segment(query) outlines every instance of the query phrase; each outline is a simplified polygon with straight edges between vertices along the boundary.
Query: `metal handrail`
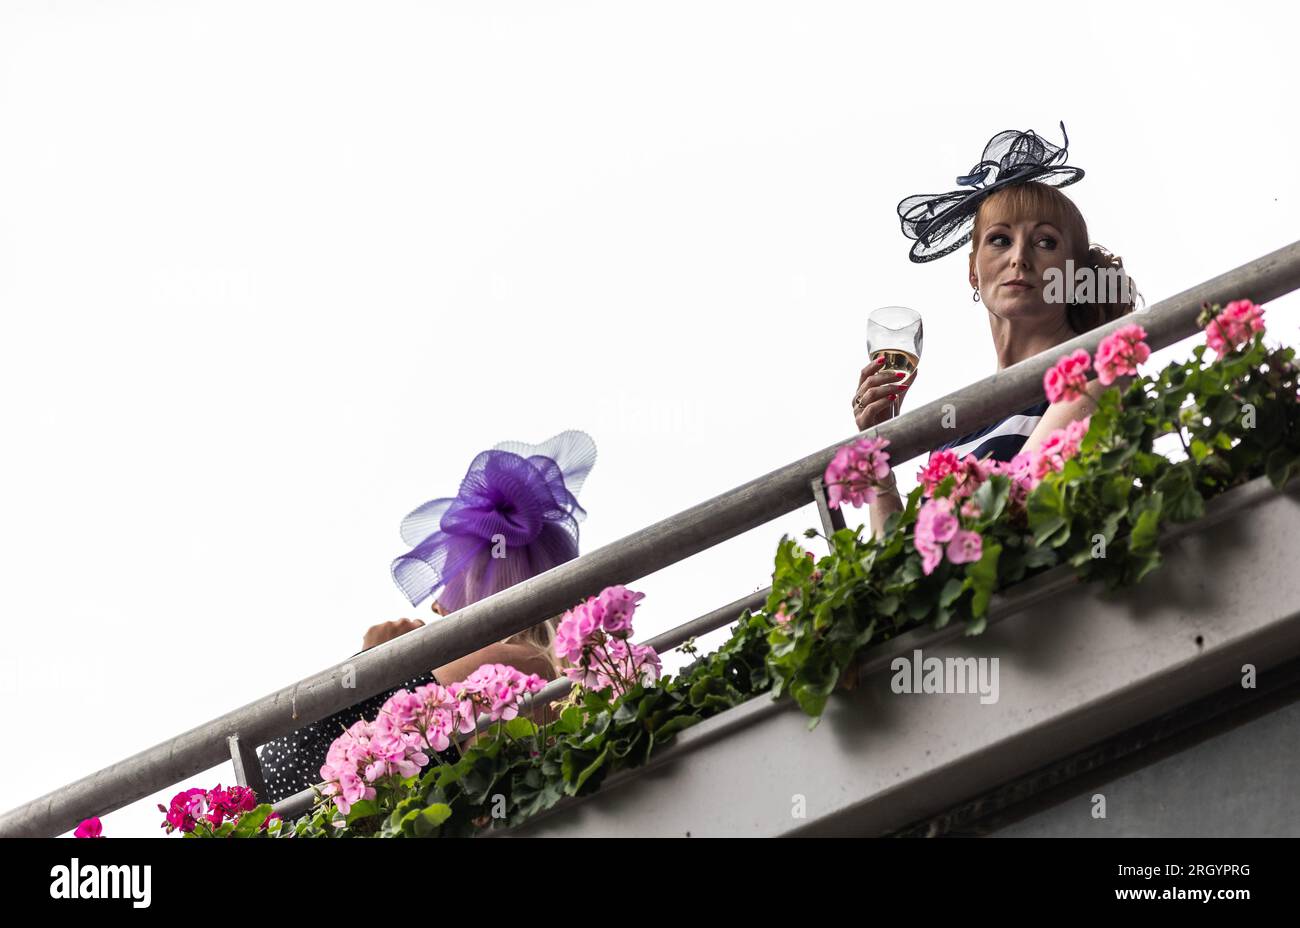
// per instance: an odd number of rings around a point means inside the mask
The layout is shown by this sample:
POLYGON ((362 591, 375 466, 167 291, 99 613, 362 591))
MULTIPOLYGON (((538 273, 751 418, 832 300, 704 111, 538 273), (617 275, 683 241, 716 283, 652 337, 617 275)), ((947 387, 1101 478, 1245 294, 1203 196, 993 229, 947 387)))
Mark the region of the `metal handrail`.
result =
MULTIPOLYGON (((0 815, 0 836, 57 836, 89 816, 103 815, 221 763, 229 757, 228 737, 236 734, 244 745, 257 745, 321 719, 435 667, 518 633, 609 585, 634 581, 814 501, 813 482, 848 437, 794 462, 460 610, 443 621, 416 629, 0 815), (357 686, 341 685, 350 670, 357 686)), ((890 440, 893 460, 906 461, 949 439, 956 421, 965 432, 1020 410, 1042 397, 1042 377, 1060 355, 1080 348, 1093 352, 1104 337, 1135 318, 1121 317, 870 430, 890 440)), ((1246 297, 1263 303, 1300 288, 1300 245, 1300 240, 1161 301, 1138 314, 1153 351, 1197 332, 1196 317, 1202 304, 1246 297)))

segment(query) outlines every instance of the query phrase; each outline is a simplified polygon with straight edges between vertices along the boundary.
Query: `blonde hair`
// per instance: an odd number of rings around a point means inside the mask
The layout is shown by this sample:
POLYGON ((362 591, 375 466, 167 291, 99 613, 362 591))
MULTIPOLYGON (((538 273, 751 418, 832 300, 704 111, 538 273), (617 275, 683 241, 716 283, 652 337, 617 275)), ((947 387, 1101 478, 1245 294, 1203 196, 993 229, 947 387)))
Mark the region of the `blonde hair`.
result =
POLYGON ((505 639, 502 643, 511 644, 520 644, 533 649, 550 665, 552 679, 559 677, 565 664, 556 654, 554 650, 555 635, 561 616, 555 616, 505 639))
POLYGON ((981 203, 975 218, 970 259, 972 273, 983 230, 994 214, 1007 220, 1036 218, 1051 222, 1064 232, 1072 247, 1071 257, 1077 267, 1089 267, 1095 270, 1114 269, 1126 280, 1129 287, 1121 289, 1120 298, 1112 302, 1072 303, 1066 307, 1067 321, 1075 334, 1081 334, 1134 311, 1144 300, 1124 268, 1122 259, 1098 244, 1090 244, 1086 222, 1077 206, 1057 188, 1038 182, 1009 185, 991 194, 981 203), (1123 301, 1124 289, 1132 293, 1132 299, 1123 301))

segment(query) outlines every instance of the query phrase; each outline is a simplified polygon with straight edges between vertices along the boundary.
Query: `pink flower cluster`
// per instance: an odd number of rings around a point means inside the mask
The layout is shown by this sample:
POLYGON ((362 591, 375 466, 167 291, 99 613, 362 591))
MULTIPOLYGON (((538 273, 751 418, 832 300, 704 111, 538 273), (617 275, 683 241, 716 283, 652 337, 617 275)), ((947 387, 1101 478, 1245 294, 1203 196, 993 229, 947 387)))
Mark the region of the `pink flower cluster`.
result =
POLYGON ((1206 329, 1207 345, 1214 350, 1220 358, 1250 339, 1254 333, 1264 331, 1263 308, 1247 299, 1231 301, 1218 315, 1214 317, 1206 329))
POLYGON ((946 556, 951 563, 960 564, 979 560, 982 555, 982 540, 978 532, 962 527, 962 519, 972 522, 980 517, 980 509, 972 496, 990 476, 1003 475, 1010 479, 1008 506, 1011 510, 1023 509, 1028 494, 1050 473, 1063 469, 1066 461, 1077 454, 1091 418, 1085 417, 1049 434, 1038 448, 1017 455, 1007 462, 988 460, 979 461, 969 454, 960 460, 950 451, 935 452, 918 474, 926 501, 918 512, 913 541, 922 558, 922 570, 927 575, 931 574, 946 556), (948 475, 956 475, 955 485, 947 495, 935 496, 938 487, 948 475))
POLYGON ((1131 324, 1119 328, 1102 340, 1094 357, 1090 358, 1086 351, 1079 349, 1061 358, 1045 373, 1043 382, 1045 394, 1050 402, 1071 401, 1084 395, 1090 369, 1095 368, 1101 385, 1111 385, 1118 377, 1138 374, 1137 366, 1148 359, 1151 352, 1145 341, 1147 334, 1140 325, 1131 324))
POLYGON ((1149 346, 1145 343, 1146 331, 1139 325, 1131 324, 1120 328, 1104 339, 1100 344, 1094 358, 1094 363, 1100 382, 1104 385, 1110 385, 1117 377, 1137 375, 1137 366, 1148 359, 1151 352, 1149 346))
POLYGON ((346 816, 356 802, 377 797, 376 783, 390 777, 408 778, 415 775, 431 761, 427 752, 447 750, 455 733, 473 733, 479 712, 488 713, 493 721, 514 719, 518 713, 518 701, 523 695, 539 692, 546 682, 536 674, 526 674, 506 664, 484 664, 462 681, 445 687, 435 683, 396 692, 384 703, 374 721, 359 720, 332 742, 320 772, 324 784, 322 794, 332 797, 338 810, 346 816))
POLYGON ((1046 396, 1050 403, 1068 402, 1083 396, 1087 381, 1087 373, 1091 365, 1091 359, 1087 352, 1081 349, 1075 351, 1059 359, 1054 366, 1045 373, 1043 384, 1046 396))
POLYGON ((824 481, 827 491, 827 505, 831 508, 839 508, 844 501, 856 507, 870 504, 876 500, 876 488, 890 475, 889 456, 884 449, 889 443, 888 439, 861 438, 839 448, 825 472, 824 481))
POLYGON ((949 562, 960 564, 979 560, 982 554, 982 539, 978 532, 962 529, 958 515, 954 512, 955 502, 951 497, 932 497, 925 502, 918 513, 915 529, 915 545, 922 558, 922 570, 927 575, 931 574, 943 559, 946 551, 949 562))
MULTIPOLYGON (((191 788, 176 794, 171 801, 170 807, 156 806, 167 816, 161 825, 170 835, 173 831, 192 832, 201 823, 212 829, 219 827, 226 819, 235 820, 243 813, 253 810, 258 804, 253 789, 241 786, 233 786, 227 789, 218 784, 214 789, 191 788)), ((272 813, 262 824, 263 831, 269 823, 279 817, 277 813, 272 813)))
POLYGON ((1065 462, 1077 454, 1084 436, 1088 430, 1091 416, 1072 421, 1064 428, 1054 430, 1037 448, 1029 452, 1025 464, 1027 472, 1032 479, 1031 489, 1048 474, 1063 469, 1065 462))
POLYGON ((613 689, 622 695, 637 682, 648 684, 658 679, 662 670, 660 658, 652 647, 631 642, 635 607, 644 595, 620 585, 611 586, 565 613, 558 627, 554 646, 556 655, 572 665, 564 669, 565 676, 579 686, 593 690, 613 689))
POLYGON ((524 674, 512 666, 501 664, 485 664, 472 673, 462 684, 452 684, 449 690, 455 698, 460 699, 460 712, 474 719, 481 712, 487 713, 492 721, 510 720, 518 716, 518 701, 523 695, 536 693, 544 688, 546 681, 536 674, 524 674))
POLYGON ((968 455, 963 459, 958 459, 955 453, 950 450, 941 450, 933 453, 917 475, 918 480, 924 487, 924 495, 928 497, 933 496, 939 484, 950 475, 955 475, 955 483, 951 495, 956 500, 964 499, 972 494, 987 478, 997 462, 976 460, 973 455, 968 455))

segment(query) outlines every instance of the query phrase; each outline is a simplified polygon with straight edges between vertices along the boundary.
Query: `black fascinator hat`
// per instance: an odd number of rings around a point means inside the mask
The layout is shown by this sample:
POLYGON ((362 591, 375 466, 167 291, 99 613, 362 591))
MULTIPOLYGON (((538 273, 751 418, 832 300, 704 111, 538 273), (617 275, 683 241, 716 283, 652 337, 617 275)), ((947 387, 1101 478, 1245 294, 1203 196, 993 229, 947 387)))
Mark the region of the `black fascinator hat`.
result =
POLYGON ((1062 121, 1060 126, 1064 143, 1059 147, 1039 137, 1032 131, 1006 130, 995 135, 985 147, 982 158, 967 174, 955 179, 965 189, 939 194, 920 194, 907 197, 900 202, 897 209, 904 235, 916 241, 908 254, 912 262, 924 263, 946 255, 966 244, 971 238, 976 213, 983 200, 994 191, 1013 184, 1035 181, 1058 187, 1068 186, 1083 177, 1084 170, 1066 166, 1068 138, 1062 121))

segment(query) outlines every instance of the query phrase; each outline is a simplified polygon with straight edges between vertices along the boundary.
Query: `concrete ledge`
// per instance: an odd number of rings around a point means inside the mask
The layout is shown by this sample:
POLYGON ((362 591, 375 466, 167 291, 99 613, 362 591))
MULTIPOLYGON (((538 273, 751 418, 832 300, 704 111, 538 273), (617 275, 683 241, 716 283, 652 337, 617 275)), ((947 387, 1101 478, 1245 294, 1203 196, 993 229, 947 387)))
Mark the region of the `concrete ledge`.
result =
POLYGON ((857 690, 835 695, 815 732, 794 704, 760 697, 695 727, 645 767, 616 774, 593 796, 570 802, 507 834, 523 836, 686 836, 877 835, 896 830, 1149 719, 1240 681, 1242 664, 1251 663, 1261 672, 1300 653, 1300 571, 1293 547, 1300 534, 1300 487, 1278 495, 1262 477, 1211 502, 1204 519, 1162 537, 1165 564, 1137 586, 1108 595, 1098 585, 1079 585, 1060 567, 994 599, 990 629, 974 639, 953 630, 913 632, 871 656, 857 690), (889 661, 920 647, 927 658, 999 658, 999 701, 984 705, 977 694, 894 694, 889 661))

